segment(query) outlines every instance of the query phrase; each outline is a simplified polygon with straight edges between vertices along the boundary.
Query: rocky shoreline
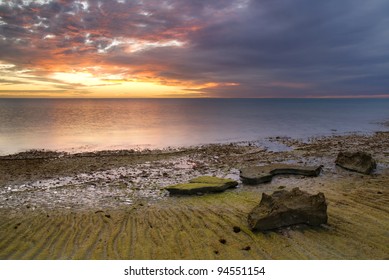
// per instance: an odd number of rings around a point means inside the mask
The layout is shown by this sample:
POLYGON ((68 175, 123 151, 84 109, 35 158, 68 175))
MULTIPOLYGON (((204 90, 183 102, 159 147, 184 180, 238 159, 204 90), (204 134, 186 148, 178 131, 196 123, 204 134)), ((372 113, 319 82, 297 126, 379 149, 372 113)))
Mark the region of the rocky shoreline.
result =
POLYGON ((57 152, 35 151, 0 157, 0 259, 384 259, 389 258, 389 190, 389 132, 378 132, 372 135, 360 135, 354 134, 314 138, 304 141, 283 137, 268 139, 275 145, 288 148, 271 149, 253 142, 208 145, 176 149, 135 151, 108 151, 74 154, 57 152), (297 187, 310 193, 323 192, 328 200, 328 225, 316 228, 290 227, 267 233, 253 233, 247 223, 247 217, 252 208, 258 204, 263 193, 270 194, 281 187, 287 191, 297 187), (250 186, 242 183, 239 176, 241 168, 271 164, 282 164, 322 166, 322 173, 317 177, 277 175, 267 184, 250 186), (239 185, 222 193, 193 196, 170 196, 165 187, 187 182, 198 176, 215 176, 240 181, 239 185), (349 150, 370 152, 377 161, 377 168, 370 176, 345 170, 334 164, 338 152, 349 150))

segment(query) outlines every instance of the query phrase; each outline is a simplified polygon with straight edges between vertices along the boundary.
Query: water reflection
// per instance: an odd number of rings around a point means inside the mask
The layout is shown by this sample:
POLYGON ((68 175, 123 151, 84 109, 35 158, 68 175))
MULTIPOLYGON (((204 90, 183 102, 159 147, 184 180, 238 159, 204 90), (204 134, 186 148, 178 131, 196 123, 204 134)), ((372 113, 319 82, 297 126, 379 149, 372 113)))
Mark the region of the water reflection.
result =
POLYGON ((387 120, 389 116, 389 100, 291 100, 199 99, 101 99, 0 99, 0 153, 4 154, 13 153, 29 149, 50 149, 72 151, 131 148, 179 146, 231 141, 254 140, 264 137, 279 135, 283 136, 300 137, 330 133, 335 129, 340 133, 352 131, 367 132, 382 128, 372 122, 387 120))

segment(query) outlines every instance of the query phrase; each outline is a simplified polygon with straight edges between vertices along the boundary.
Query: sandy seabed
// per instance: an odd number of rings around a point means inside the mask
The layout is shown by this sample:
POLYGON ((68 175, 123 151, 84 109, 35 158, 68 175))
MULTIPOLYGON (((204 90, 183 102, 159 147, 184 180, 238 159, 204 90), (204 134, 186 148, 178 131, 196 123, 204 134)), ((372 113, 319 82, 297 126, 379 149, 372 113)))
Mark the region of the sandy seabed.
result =
POLYGON ((92 153, 70 154, 38 151, 0 157, 0 259, 228 259, 389 259, 389 132, 378 132, 372 135, 358 135, 354 134, 315 138, 305 141, 283 137, 272 138, 273 151, 254 142, 208 145, 187 148, 144 151, 105 151, 92 153), (314 228, 304 226, 290 227, 264 233, 250 231, 247 222, 247 217, 252 208, 259 203, 263 192, 270 194, 281 186, 290 189, 297 187, 310 193, 324 192, 328 205, 328 224, 314 228), (287 163, 313 165, 324 165, 320 177, 286 176, 276 176, 271 183, 254 186, 240 185, 222 193, 197 196, 170 196, 164 188, 168 185, 183 182, 200 175, 214 175, 239 180, 239 168, 252 165, 263 165, 271 163, 287 163), (369 152, 378 162, 377 170, 370 176, 344 170, 334 164, 337 153, 346 150, 357 150, 369 152))

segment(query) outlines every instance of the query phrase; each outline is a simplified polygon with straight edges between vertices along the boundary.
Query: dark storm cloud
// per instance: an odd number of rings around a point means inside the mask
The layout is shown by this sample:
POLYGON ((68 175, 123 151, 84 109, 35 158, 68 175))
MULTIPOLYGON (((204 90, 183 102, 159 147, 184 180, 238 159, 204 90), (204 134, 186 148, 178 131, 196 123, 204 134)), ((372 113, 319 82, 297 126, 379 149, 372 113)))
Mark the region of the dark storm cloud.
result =
POLYGON ((19 66, 57 68, 66 63, 67 67, 93 66, 98 64, 110 67, 117 66, 128 70, 128 75, 147 75, 167 84, 171 81, 200 84, 215 83, 221 85, 203 90, 214 96, 238 97, 305 96, 339 96, 378 95, 389 94, 389 2, 385 0, 334 0, 320 1, 298 0, 266 0, 246 1, 242 0, 192 1, 169 0, 165 1, 48 1, 44 4, 35 1, 23 6, 23 1, 9 1, 14 4, 0 4, 0 60, 12 63, 19 66), (146 48, 139 51, 129 51, 132 42, 168 42, 174 40, 185 43, 180 47, 170 45, 146 48), (240 86, 225 86, 232 83, 240 86))
MULTIPOLYGON (((385 1, 316 1, 252 1, 247 13, 237 21, 207 27, 194 38, 195 46, 191 52, 207 56, 202 60, 207 62, 202 68, 219 77, 234 77, 246 87, 246 93, 257 94, 266 94, 299 95, 303 96, 321 94, 345 95, 377 93, 388 93, 389 85, 388 69, 389 65, 389 35, 386 28, 389 22, 388 10, 389 2, 385 1)), ((202 61, 199 57, 195 61, 202 61)))

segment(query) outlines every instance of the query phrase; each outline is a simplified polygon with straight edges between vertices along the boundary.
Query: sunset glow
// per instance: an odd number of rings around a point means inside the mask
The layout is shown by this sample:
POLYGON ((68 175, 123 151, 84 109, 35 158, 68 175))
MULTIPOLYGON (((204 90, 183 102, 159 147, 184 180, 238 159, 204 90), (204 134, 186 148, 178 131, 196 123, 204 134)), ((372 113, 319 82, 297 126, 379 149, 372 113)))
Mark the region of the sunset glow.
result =
POLYGON ((122 0, 90 1, 15 0, 0 2, 0 97, 247 97, 356 97, 360 96, 377 97, 388 97, 389 79, 384 78, 388 69, 387 58, 386 13, 388 2, 376 0, 369 2, 369 12, 364 8, 365 2, 344 1, 340 4, 319 5, 306 0, 254 1, 247 0, 209 1, 179 1, 175 0, 159 1, 122 0))

